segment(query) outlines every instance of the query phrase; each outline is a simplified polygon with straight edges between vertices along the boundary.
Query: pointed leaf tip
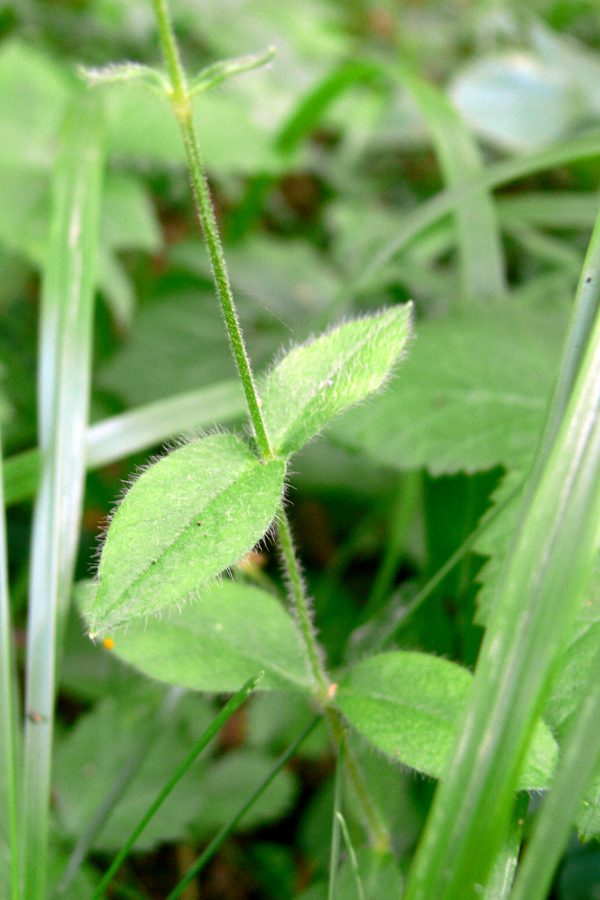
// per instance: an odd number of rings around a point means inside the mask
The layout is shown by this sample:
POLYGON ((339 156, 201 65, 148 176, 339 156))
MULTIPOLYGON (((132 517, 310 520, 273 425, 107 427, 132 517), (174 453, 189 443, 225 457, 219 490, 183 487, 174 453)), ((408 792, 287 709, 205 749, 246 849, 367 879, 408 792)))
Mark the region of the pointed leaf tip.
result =
POLYGON ((260 391, 264 418, 271 441, 277 455, 288 456, 300 449, 339 413, 381 388, 404 350, 412 328, 412 302, 367 317, 346 323, 290 351, 267 375, 260 391))

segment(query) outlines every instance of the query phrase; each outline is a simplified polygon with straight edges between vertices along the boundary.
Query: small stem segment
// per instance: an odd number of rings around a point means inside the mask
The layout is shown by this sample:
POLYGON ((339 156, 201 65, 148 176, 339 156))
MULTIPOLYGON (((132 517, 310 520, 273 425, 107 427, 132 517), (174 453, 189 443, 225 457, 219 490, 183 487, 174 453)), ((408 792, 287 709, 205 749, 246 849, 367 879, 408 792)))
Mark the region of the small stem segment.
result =
POLYGON ((299 563, 297 558, 289 523, 285 510, 281 507, 277 519, 277 525, 284 566, 286 573, 290 595, 307 649, 311 666, 318 690, 318 699, 325 707, 330 701, 330 685, 320 656, 318 644, 309 608, 299 563))
POLYGON ((178 50, 174 37, 166 0, 153 0, 157 17, 161 42, 171 84, 170 98, 177 118, 181 127, 198 215, 203 229, 209 252, 215 286, 220 302, 230 342, 243 387, 260 455, 263 460, 273 459, 273 455, 260 407, 261 403, 256 388, 253 375, 229 281, 224 255, 193 119, 193 108, 178 50))
POLYGON ((374 846, 378 852, 385 853, 390 852, 390 838, 387 828, 371 798, 358 764, 345 737, 346 726, 344 724, 339 710, 330 705, 326 710, 326 715, 335 743, 340 749, 346 772, 362 808, 366 826, 374 846))

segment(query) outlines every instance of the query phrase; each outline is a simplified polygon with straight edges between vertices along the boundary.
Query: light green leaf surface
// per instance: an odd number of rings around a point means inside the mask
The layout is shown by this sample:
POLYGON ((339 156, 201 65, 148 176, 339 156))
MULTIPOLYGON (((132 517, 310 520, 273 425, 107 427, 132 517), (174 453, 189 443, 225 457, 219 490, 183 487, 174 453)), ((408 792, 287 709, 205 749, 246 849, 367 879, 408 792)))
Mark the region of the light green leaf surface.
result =
POLYGON ((454 78, 451 88, 452 97, 464 116, 481 135, 504 149, 520 152, 537 148, 559 139, 586 124, 597 115, 600 92, 597 87, 600 77, 600 65, 596 56, 571 36, 567 38, 537 21, 531 27, 532 48, 515 50, 479 58, 469 62, 454 78))
POLYGON ((160 226, 147 189, 140 178, 127 174, 113 172, 107 179, 101 223, 101 239, 106 248, 139 249, 152 253, 156 252, 161 248, 162 240, 160 226))
POLYGON ((127 405, 137 405, 213 384, 235 375, 235 368, 227 342, 226 334, 213 291, 188 285, 165 288, 160 283, 156 291, 152 291, 151 302, 142 306, 135 318, 132 334, 119 350, 102 368, 99 374, 99 384, 123 399, 127 405))
POLYGON ((240 684, 260 670, 266 671, 259 688, 309 691, 312 683, 306 651, 294 621, 276 598, 259 589, 226 580, 208 586, 199 599, 163 618, 134 623, 124 630, 115 634, 114 654, 151 677, 176 685, 198 690, 220 692, 236 690, 240 684))
POLYGON ((56 138, 72 86, 65 72, 52 62, 47 54, 38 53, 19 40, 4 42, 0 55, 0 163, 47 170, 51 166, 56 147, 56 138))
POLYGON ((165 457, 143 473, 123 500, 110 525, 98 570, 98 590, 89 618, 90 631, 94 633, 183 604, 195 594, 201 586, 238 560, 262 538, 273 521, 282 496, 285 465, 282 460, 272 460, 263 464, 241 440, 233 435, 218 434, 189 443, 165 457))
POLYGON ((333 436, 350 448, 363 451, 376 461, 393 467, 409 469, 426 466, 433 475, 480 471, 500 464, 511 467, 529 464, 542 426, 566 323, 563 313, 538 315, 528 310, 505 307, 498 310, 429 320, 416 325, 417 338, 401 369, 400 376, 388 390, 364 409, 350 412, 331 427, 333 436))
POLYGON ((561 735, 573 715, 585 698, 586 685, 595 665, 597 650, 600 643, 600 623, 596 622, 580 630, 576 638, 570 645, 559 662, 543 712, 544 719, 556 734, 561 735))
MULTIPOLYGON (((336 699, 341 710, 355 728, 377 747, 399 761, 425 774, 441 779, 451 762, 459 725, 471 690, 472 676, 470 672, 454 663, 426 654, 409 651, 375 655, 358 664, 347 673, 339 684, 336 699)), ((548 786, 558 754, 558 748, 547 727, 540 722, 537 727, 532 746, 524 765, 519 782, 519 789, 538 790, 548 786)))
POLYGON ((347 323, 291 351, 272 369, 259 389, 264 419, 275 454, 288 455, 298 450, 312 438, 338 413, 380 388, 389 376, 409 337, 411 326, 411 304, 406 304, 383 312, 376 316, 347 323))

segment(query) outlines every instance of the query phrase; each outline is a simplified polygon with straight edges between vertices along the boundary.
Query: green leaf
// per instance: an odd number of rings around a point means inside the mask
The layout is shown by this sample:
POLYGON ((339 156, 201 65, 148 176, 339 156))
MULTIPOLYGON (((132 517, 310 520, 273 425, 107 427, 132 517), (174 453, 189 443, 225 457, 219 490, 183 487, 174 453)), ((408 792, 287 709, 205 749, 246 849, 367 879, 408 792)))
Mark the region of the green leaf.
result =
POLYGON ((56 148, 56 139, 72 86, 66 73, 47 56, 37 52, 19 40, 11 40, 3 43, 0 55, 0 163, 35 169, 48 170, 52 164, 56 148))
POLYGON ((401 353, 410 334, 412 304, 392 308, 373 317, 349 322, 301 346, 292 349, 268 374, 260 391, 265 422, 275 453, 286 456, 298 450, 312 438, 337 414, 381 387, 401 353))
MULTIPOLYGON (((418 652, 406 651, 375 655, 358 664, 347 673, 339 684, 336 699, 342 712, 360 733, 385 753, 416 770, 436 778, 442 778, 451 761, 457 738, 457 733, 471 689, 472 675, 468 670, 447 660, 418 652)), ((558 748, 547 726, 539 722, 519 780, 519 789, 538 790, 548 787, 557 758, 558 748)))
POLYGON ((540 315, 527 310, 504 306, 500 309, 475 312, 426 321, 417 325, 417 340, 402 368, 401 377, 365 409, 349 413, 331 430, 334 436, 352 449, 360 449, 382 464, 407 469, 426 466, 433 475, 480 471, 500 464, 510 467, 529 465, 542 425, 566 324, 562 313, 540 315))
POLYGON ((199 588, 238 560, 262 538, 273 521, 282 496, 285 465, 280 459, 261 463, 248 447, 234 435, 218 434, 189 443, 160 460, 140 477, 118 508, 109 528, 98 571, 98 590, 89 617, 90 632, 94 633, 183 604, 198 592, 199 588))
POLYGON ((135 82, 161 95, 166 95, 169 89, 169 85, 163 73, 152 67, 131 61, 119 64, 110 64, 101 68, 93 68, 79 67, 79 75, 91 86, 121 83, 130 83, 135 82))
POLYGON ((188 284, 165 289, 160 282, 156 290, 151 292, 151 302, 141 307, 135 319, 135 326, 130 337, 99 373, 99 384, 122 398, 129 406, 149 402, 231 377, 236 374, 222 321, 213 293, 188 284))
POLYGON ((151 677, 175 685, 197 690, 223 692, 235 690, 246 680, 260 670, 266 671, 259 689, 311 690, 312 682, 306 651, 294 621, 275 597, 259 589, 225 580, 210 586, 199 600, 166 618, 134 623, 115 637, 114 654, 151 677))
POLYGON ((107 178, 102 214, 101 235, 104 246, 111 249, 140 249, 150 253, 157 253, 162 247, 162 238, 160 224, 153 208, 151 198, 147 189, 140 178, 113 172, 107 178))
POLYGON ((276 52, 275 46, 260 54, 228 60, 222 60, 203 69, 191 82, 189 88, 190 96, 208 89, 235 75, 260 67, 272 60, 276 52))

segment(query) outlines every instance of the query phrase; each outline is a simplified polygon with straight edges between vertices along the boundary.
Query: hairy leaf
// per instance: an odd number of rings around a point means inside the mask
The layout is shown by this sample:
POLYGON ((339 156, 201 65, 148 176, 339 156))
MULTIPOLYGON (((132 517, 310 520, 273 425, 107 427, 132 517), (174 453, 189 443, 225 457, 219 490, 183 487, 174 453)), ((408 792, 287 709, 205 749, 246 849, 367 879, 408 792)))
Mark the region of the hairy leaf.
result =
POLYGON ((268 373, 261 391, 264 418, 275 452, 286 456, 300 449, 340 412, 381 387, 404 348, 411 330, 411 304, 391 308, 373 317, 349 322, 291 351, 268 373))
POLYGON ((500 464, 511 467, 529 464, 541 428, 565 326, 563 314, 535 314, 530 311, 504 306, 499 309, 432 319, 417 325, 417 339, 402 369, 401 378, 364 410, 350 413, 333 427, 333 434, 347 446, 362 450, 381 463, 399 468, 427 467, 433 475, 479 471, 500 464))
POLYGON ((275 597, 257 588, 226 580, 207 586, 200 599, 167 617, 134 623, 122 632, 115 635, 114 654, 151 677, 172 684, 197 690, 220 692, 236 690, 246 680, 262 670, 266 672, 259 689, 291 689, 308 691, 312 683, 306 650, 294 621, 275 597))
POLYGON ((285 466, 282 460, 273 460, 263 464, 240 439, 233 435, 218 434, 187 444, 159 461, 141 476, 118 508, 109 528, 98 571, 98 590, 88 617, 91 634, 185 603, 198 589, 240 558, 263 537, 273 520, 282 495, 285 466))
MULTIPOLYGON (((341 710, 359 732, 381 750, 414 769, 440 779, 450 762, 458 734, 458 730, 471 688, 472 678, 470 671, 456 664, 428 654, 407 651, 381 654, 368 658, 350 670, 340 683, 336 697, 341 710)), ((537 790, 548 787, 557 757, 558 748, 547 727, 539 722, 521 774, 519 785, 521 789, 537 790)))

